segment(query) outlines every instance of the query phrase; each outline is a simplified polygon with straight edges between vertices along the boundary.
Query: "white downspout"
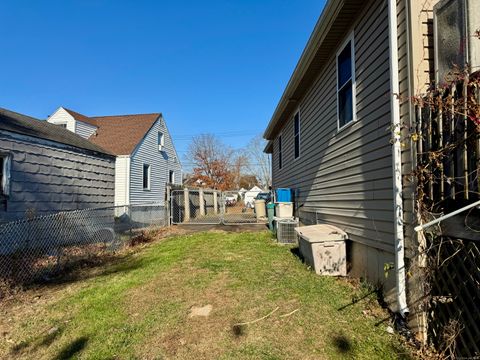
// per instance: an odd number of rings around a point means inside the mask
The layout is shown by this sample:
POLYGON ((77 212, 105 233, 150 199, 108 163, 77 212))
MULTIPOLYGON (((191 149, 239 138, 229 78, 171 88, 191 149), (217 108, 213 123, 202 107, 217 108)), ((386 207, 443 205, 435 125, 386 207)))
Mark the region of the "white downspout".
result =
POLYGON ((406 275, 404 258, 405 254, 404 241, 403 199, 402 171, 401 152, 401 130, 399 90, 398 48, 397 17, 397 5, 396 0, 388 0, 389 14, 389 35, 390 69, 391 101, 392 126, 392 130, 394 134, 394 140, 392 148, 393 162, 393 179, 394 201, 394 225, 395 247, 395 260, 396 292, 399 313, 404 317, 409 313, 406 294, 406 275))

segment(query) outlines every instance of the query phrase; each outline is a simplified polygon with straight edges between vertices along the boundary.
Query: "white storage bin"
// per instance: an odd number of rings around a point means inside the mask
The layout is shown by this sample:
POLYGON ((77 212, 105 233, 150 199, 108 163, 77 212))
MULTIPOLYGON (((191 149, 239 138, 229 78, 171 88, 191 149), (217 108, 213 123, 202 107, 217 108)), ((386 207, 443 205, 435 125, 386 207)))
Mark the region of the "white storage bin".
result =
POLYGON ((275 203, 275 216, 279 218, 289 218, 293 217, 293 203, 291 202, 283 202, 279 203, 275 203))

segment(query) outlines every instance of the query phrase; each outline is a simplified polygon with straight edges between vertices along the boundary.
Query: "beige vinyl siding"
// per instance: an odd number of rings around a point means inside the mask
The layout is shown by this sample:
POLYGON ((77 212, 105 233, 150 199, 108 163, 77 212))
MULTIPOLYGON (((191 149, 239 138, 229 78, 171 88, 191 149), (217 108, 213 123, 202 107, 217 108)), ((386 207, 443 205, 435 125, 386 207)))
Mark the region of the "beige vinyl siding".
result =
POLYGON ((389 127, 390 123, 389 72, 388 6, 386 1, 376 0, 368 3, 354 27, 345 30, 345 39, 354 30, 356 97, 357 121, 337 133, 336 52, 340 49, 331 49, 332 56, 298 106, 302 116, 302 134, 301 157, 293 161, 293 114, 282 130, 283 169, 278 169, 278 140, 274 141, 273 162, 273 186, 278 187, 292 187, 298 191, 297 201, 300 207, 303 221, 315 221, 315 210, 319 221, 339 226, 349 234, 351 240, 390 253, 394 252, 393 221, 392 160, 389 127))
POLYGON ((128 205, 129 203, 129 196, 130 174, 130 156, 117 156, 115 164, 115 206, 128 205))

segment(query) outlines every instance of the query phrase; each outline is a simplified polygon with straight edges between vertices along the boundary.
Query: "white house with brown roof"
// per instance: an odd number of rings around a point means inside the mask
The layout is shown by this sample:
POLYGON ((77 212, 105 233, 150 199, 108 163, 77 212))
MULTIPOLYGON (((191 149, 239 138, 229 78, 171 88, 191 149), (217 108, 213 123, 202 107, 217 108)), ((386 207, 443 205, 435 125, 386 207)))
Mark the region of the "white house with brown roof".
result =
POLYGON ((182 178, 182 171, 180 161, 162 114, 158 113, 127 115, 101 116, 89 117, 60 106, 46 121, 64 127, 116 155, 115 174, 115 205, 134 205, 150 203, 164 203, 165 195, 166 183, 181 184, 182 178))

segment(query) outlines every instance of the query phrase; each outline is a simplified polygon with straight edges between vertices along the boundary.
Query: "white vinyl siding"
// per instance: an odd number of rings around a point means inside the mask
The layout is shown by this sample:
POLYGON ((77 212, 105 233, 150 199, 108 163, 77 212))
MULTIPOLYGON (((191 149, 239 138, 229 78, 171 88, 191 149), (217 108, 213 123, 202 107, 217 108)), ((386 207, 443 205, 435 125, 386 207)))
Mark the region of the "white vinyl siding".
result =
POLYGON ((48 118, 47 121, 54 124, 63 126, 70 131, 75 133, 76 129, 76 122, 74 118, 64 109, 61 106, 58 110, 48 118))
POLYGON ((115 206, 127 205, 130 203, 129 198, 130 171, 130 156, 117 156, 115 164, 115 206))
POLYGON ((67 112, 64 108, 60 107, 54 114, 47 119, 48 122, 64 127, 70 131, 75 133, 87 139, 96 132, 97 127, 87 123, 80 121, 75 120, 71 114, 67 112))

